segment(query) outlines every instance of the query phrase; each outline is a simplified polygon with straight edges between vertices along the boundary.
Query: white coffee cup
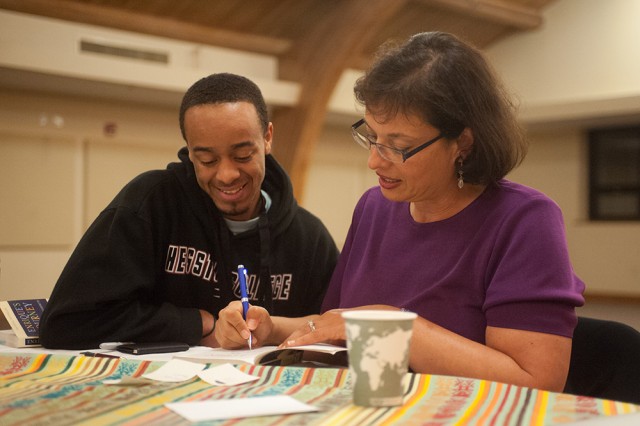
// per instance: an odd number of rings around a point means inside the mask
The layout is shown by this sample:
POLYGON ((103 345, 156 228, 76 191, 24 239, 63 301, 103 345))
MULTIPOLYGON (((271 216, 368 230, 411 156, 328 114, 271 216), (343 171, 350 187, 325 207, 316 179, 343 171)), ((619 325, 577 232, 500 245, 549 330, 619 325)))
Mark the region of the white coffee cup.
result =
POLYGON ((404 381, 408 372, 409 349, 412 333, 413 323, 417 315, 412 312, 396 310, 353 310, 341 312, 345 322, 350 371, 353 381, 353 400, 355 405, 377 407, 403 405, 404 381))

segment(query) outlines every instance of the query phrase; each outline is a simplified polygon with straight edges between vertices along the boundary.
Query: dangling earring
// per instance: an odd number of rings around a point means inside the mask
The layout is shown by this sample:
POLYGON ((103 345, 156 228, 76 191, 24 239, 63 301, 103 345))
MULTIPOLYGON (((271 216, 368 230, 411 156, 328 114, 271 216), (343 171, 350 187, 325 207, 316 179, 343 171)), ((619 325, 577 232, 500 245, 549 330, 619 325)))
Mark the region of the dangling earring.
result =
POLYGON ((459 189, 462 189, 464 185, 463 173, 464 173, 462 169, 463 167, 463 158, 459 156, 458 162, 459 166, 457 171, 458 177, 457 181, 457 185, 459 189))

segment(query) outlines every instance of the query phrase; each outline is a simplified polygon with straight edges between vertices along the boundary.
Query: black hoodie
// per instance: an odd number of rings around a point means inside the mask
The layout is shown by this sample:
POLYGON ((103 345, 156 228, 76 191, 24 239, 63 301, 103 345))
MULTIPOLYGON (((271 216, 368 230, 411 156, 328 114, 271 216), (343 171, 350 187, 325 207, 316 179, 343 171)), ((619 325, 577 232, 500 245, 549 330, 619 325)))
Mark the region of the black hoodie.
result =
POLYGON ((199 343, 203 331, 199 308, 215 315, 230 302, 240 298, 236 271, 239 263, 247 268, 249 277, 248 288, 250 303, 267 307, 272 315, 296 317, 318 312, 338 256, 336 245, 320 220, 296 204, 289 178, 272 156, 266 156, 266 177, 261 187, 273 200, 269 210, 261 213, 258 228, 236 235, 232 234, 211 199, 198 185, 186 147, 179 151, 180 163, 170 163, 166 170, 149 171, 140 175, 127 184, 88 229, 71 256, 52 293, 41 320, 40 337, 43 346, 51 348, 93 348, 106 341, 178 341, 194 345, 199 343))

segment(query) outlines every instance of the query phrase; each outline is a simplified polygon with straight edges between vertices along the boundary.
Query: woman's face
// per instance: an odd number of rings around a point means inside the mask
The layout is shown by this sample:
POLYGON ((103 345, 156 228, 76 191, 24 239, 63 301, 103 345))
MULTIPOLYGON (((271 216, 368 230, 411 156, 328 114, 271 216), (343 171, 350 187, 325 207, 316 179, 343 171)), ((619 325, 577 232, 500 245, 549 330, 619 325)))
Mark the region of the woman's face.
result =
MULTIPOLYGON (((368 162, 368 167, 378 175, 378 179, 383 195, 391 201, 418 203, 422 201, 431 201, 449 197, 458 190, 455 163, 460 154, 458 144, 454 141, 443 138, 409 158, 403 163, 397 163, 386 160, 379 155, 378 151, 374 147, 370 151, 368 162)), ((367 111, 364 116, 371 137, 378 143, 403 150, 410 150, 437 136, 441 131, 426 123, 416 115, 408 115, 401 113, 390 119, 384 119, 367 111)))

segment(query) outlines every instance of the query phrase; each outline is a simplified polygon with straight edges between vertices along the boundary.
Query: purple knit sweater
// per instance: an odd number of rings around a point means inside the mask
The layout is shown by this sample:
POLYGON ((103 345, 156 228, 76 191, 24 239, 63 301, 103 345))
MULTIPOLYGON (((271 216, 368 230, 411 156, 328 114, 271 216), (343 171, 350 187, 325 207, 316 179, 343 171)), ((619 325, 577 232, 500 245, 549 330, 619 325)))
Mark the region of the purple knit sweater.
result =
POLYGON ((453 217, 433 223, 416 223, 410 215, 409 204, 388 201, 377 187, 368 190, 357 204, 347 238, 323 304, 323 310, 374 304, 386 304, 413 311, 419 315, 456 333, 484 344, 486 326, 529 330, 571 337, 576 323, 575 307, 583 304, 584 283, 574 274, 569 257, 562 214, 557 204, 539 191, 502 179, 497 185, 489 186, 479 198, 453 217))

